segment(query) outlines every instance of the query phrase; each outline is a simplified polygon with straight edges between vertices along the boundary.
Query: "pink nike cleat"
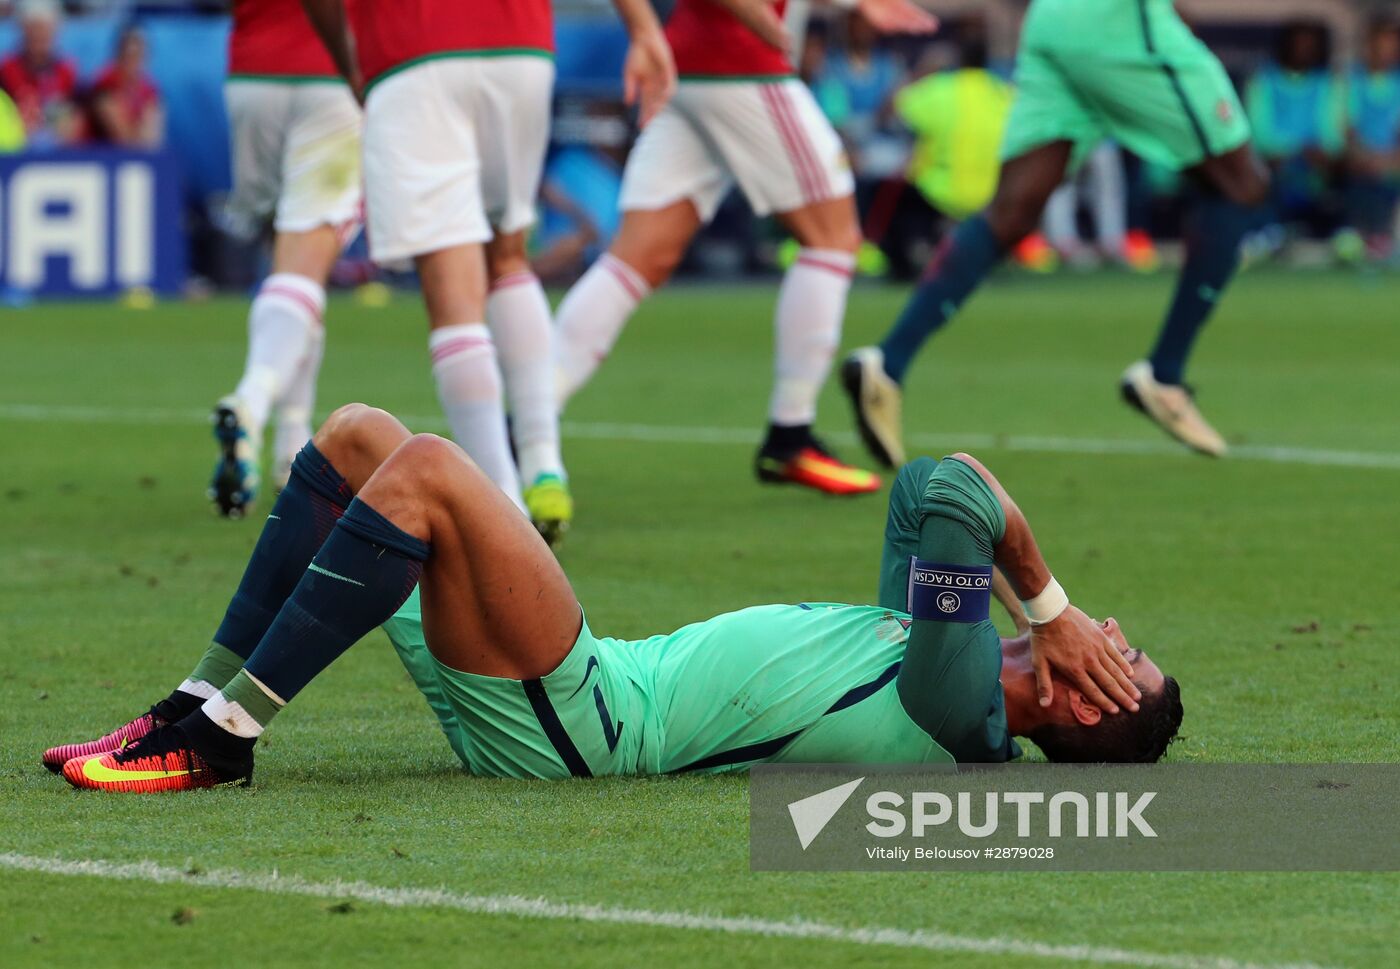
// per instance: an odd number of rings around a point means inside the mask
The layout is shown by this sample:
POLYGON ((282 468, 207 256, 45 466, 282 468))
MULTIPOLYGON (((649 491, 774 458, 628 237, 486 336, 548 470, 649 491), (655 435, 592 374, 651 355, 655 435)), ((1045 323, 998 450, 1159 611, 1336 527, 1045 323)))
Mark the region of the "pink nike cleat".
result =
POLYGON ((61 772, 66 762, 76 758, 122 750, 166 723, 152 709, 102 737, 83 743, 67 744, 48 749, 42 756, 42 763, 49 770, 56 773, 61 772))

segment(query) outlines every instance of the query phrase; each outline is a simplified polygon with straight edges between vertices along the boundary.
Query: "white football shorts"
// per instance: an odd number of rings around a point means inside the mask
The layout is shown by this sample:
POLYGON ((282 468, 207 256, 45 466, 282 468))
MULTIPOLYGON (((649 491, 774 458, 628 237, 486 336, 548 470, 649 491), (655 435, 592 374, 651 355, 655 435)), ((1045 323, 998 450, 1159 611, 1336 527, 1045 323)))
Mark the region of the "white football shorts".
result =
POLYGON ((230 123, 234 188, 226 208, 232 230, 251 236, 271 217, 278 232, 302 232, 326 225, 343 229, 358 223, 362 209, 361 144, 361 112, 347 86, 338 82, 229 79, 224 88, 230 123))
POLYGON ((681 81, 672 100, 643 131, 626 162, 619 203, 623 211, 660 209, 683 199, 691 199, 703 221, 709 221, 732 185, 737 183, 756 214, 790 212, 813 203, 849 195, 854 191, 854 180, 841 141, 806 86, 796 79, 781 78, 770 81, 681 81))
POLYGON ((366 104, 365 157, 368 233, 371 257, 380 262, 393 262, 463 244, 489 241, 495 232, 510 233, 525 229, 535 222, 535 205, 549 138, 554 69, 553 60, 529 55, 449 57, 422 62, 385 77, 371 87, 366 104))

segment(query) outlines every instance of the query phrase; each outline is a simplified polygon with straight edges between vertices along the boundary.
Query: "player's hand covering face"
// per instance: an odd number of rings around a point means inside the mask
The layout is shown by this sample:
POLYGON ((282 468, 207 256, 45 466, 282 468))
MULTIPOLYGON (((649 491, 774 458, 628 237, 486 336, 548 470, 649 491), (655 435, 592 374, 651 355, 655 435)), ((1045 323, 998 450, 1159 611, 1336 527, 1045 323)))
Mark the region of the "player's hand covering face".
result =
POLYGON ((936 31, 939 25, 937 18, 925 10, 906 0, 862 0, 857 8, 874 28, 882 33, 928 34, 936 31))
POLYGON ((643 127, 662 109, 674 92, 677 74, 669 45, 660 31, 646 31, 632 39, 623 69, 624 97, 626 105, 639 105, 640 123, 643 127))
MULTIPOLYGON (((1120 706, 1136 713, 1141 694, 1132 681, 1133 667, 1107 629, 1071 604, 1055 621, 1031 628, 1031 655, 1041 707, 1048 707, 1053 700, 1052 670, 1075 686, 1092 703, 1108 714, 1118 713, 1120 706)), ((1111 628, 1121 637, 1114 622, 1111 628)))

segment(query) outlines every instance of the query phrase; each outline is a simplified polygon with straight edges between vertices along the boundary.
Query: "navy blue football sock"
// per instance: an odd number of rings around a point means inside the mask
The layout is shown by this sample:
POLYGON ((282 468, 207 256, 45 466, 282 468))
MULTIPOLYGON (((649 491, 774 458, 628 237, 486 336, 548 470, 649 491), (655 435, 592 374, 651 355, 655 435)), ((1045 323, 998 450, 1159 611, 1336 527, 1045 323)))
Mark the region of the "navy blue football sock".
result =
POLYGON ((228 684, 253 652, 353 496, 344 478, 310 441, 295 458, 288 481, 275 502, 252 553, 239 586, 209 647, 189 676, 169 696, 155 704, 156 714, 173 723, 193 711, 203 700, 228 684))
POLYGON ((881 343, 886 371, 896 382, 902 380, 915 355, 926 340, 949 320, 978 285, 1000 262, 1005 254, 984 216, 979 214, 960 224, 934 261, 906 305, 898 320, 881 343))
POLYGON ((1198 202, 1185 238, 1186 256, 1174 297, 1150 358, 1156 380, 1170 384, 1182 384, 1186 360, 1200 332, 1237 269, 1242 239, 1253 223, 1255 211, 1213 194, 1198 202))
POLYGON ((290 478, 273 506, 238 587, 213 641, 242 659, 248 659, 301 578, 307 566, 329 535, 353 497, 346 480, 309 441, 293 462, 290 478))
POLYGON ((354 499, 343 514, 244 666, 245 672, 285 704, 354 643, 389 619, 412 593, 431 548, 427 543, 404 532, 360 499, 354 499))

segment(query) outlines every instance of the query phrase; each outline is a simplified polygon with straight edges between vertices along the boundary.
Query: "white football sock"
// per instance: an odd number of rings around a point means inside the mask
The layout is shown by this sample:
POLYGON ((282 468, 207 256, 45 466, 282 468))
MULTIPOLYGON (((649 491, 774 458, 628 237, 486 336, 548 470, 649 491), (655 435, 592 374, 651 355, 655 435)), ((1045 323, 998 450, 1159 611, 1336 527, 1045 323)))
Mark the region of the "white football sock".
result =
POLYGON ((521 480, 527 486, 543 473, 565 476, 559 442, 558 409, 555 400, 551 315, 547 298, 536 276, 527 271, 505 275, 494 282, 486 303, 486 317, 496 348, 505 387, 521 480))
POLYGON ((519 480, 508 442, 502 396, 502 381, 489 331, 481 322, 438 327, 429 334, 429 346, 438 395, 454 439, 489 477, 523 510, 519 480))
POLYGON ((642 300, 650 293, 650 287, 639 273, 626 263, 606 252, 572 287, 559 305, 556 316, 555 363, 557 404, 561 412, 570 397, 586 383, 611 350, 628 319, 642 300))
POLYGON ((219 694, 219 688, 206 681, 186 678, 177 689, 182 692, 207 700, 219 694))
POLYGON ((220 728, 236 736, 244 738, 257 738, 266 730, 239 702, 227 699, 221 692, 216 692, 200 706, 201 711, 220 728))
POLYGON ((803 248, 785 275, 780 289, 775 316, 775 381, 768 417, 773 424, 782 426, 809 425, 815 420, 817 399, 830 370, 840 340, 846 302, 855 263, 854 256, 844 251, 803 248))
POLYGON ((285 484, 285 476, 300 449, 310 440, 318 377, 324 355, 325 331, 323 326, 317 326, 308 340, 308 349, 294 374, 286 391, 274 402, 276 411, 276 427, 273 452, 276 483, 279 487, 285 484))
POLYGON ((241 669, 226 687, 210 696, 200 707, 201 712, 220 728, 236 736, 249 739, 257 738, 263 733, 270 717, 287 705, 287 701, 245 669, 241 669), (264 719, 260 721, 255 714, 235 697, 256 698, 260 701, 255 705, 262 711, 264 719))
POLYGON ((289 273, 278 273, 267 277, 251 305, 249 316, 249 347, 244 373, 235 391, 244 406, 253 434, 260 434, 275 401, 285 393, 307 351, 313 331, 320 326, 325 303, 324 288, 307 277, 289 273))

